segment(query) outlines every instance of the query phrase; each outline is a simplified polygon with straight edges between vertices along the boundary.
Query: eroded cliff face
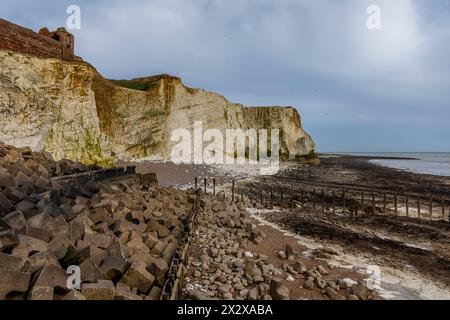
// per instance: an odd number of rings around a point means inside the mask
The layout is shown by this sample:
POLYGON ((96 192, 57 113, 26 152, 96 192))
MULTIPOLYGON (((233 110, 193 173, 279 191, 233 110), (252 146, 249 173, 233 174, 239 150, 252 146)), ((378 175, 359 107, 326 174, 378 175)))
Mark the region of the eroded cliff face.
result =
POLYGON ((29 146, 36 151, 47 150, 57 159, 65 158, 90 164, 111 165, 115 160, 168 159, 175 142, 170 141, 172 131, 181 128, 193 130, 194 121, 202 121, 204 130, 214 128, 224 131, 228 128, 280 129, 282 154, 291 157, 308 154, 315 149, 314 142, 302 128, 299 114, 294 108, 274 107, 247 107, 229 102, 221 95, 184 86, 179 78, 163 75, 115 83, 104 79, 91 65, 81 62, 66 62, 55 59, 43 59, 0 50, 0 140, 16 146, 29 146))
POLYGON ((83 63, 70 63, 55 59, 42 59, 15 53, 0 51, 0 140, 18 147, 29 146, 35 151, 47 150, 58 160, 65 158, 91 164, 97 164, 107 166, 114 162, 114 158, 111 153, 111 145, 106 135, 101 132, 96 107, 95 96, 92 86, 94 75, 92 67, 83 63))

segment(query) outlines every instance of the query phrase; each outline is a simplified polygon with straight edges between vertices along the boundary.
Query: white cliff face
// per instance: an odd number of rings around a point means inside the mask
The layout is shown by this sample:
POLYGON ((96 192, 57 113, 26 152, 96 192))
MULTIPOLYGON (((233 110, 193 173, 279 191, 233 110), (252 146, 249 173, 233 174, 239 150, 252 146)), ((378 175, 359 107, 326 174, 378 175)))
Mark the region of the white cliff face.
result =
POLYGON ((37 151, 47 150, 57 159, 65 158, 90 164, 111 165, 114 160, 136 160, 144 158, 161 159, 169 159, 174 142, 170 141, 172 131, 181 128, 192 130, 195 121, 202 121, 204 130, 214 128, 224 131, 229 128, 280 129, 282 140, 282 152, 292 157, 308 154, 315 149, 314 142, 301 127, 300 117, 295 109, 279 107, 256 107, 248 108, 228 102, 223 96, 202 90, 185 87, 178 78, 167 76, 157 76, 130 81, 133 88, 136 84, 145 85, 145 92, 118 86, 104 79, 88 64, 81 62, 66 62, 54 59, 42 59, 0 50, 0 140, 16 146, 28 146, 37 151))
POLYGON ((96 108, 94 93, 91 88, 93 73, 90 66, 82 63, 69 63, 54 59, 42 59, 4 51, 0 51, 0 139, 9 144, 17 146, 29 146, 35 151, 45 150, 50 152, 56 160, 65 158, 92 164, 97 163, 107 165, 111 163, 113 159, 110 154, 110 147, 106 136, 101 133, 96 108))

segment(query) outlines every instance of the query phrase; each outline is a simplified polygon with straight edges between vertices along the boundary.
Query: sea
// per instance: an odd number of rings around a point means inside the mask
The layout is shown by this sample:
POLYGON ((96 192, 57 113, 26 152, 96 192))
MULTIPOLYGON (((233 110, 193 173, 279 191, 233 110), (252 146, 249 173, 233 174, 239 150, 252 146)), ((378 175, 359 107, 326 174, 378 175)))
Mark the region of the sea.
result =
POLYGON ((372 153, 368 152, 357 153, 353 152, 351 153, 339 153, 344 154, 371 157, 387 157, 408 158, 412 158, 416 160, 394 159, 372 159, 370 162, 380 165, 407 171, 424 174, 444 176, 450 176, 450 152, 440 152, 436 153, 426 152, 402 152, 398 153, 392 152, 376 152, 372 153))

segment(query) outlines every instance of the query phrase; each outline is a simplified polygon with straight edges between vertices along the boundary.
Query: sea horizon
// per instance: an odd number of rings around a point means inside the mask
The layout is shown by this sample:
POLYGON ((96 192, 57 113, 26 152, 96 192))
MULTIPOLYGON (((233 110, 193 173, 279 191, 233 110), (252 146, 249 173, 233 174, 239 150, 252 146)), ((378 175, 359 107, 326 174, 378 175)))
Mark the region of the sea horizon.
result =
POLYGON ((428 152, 421 151, 417 152, 338 152, 318 153, 323 155, 330 154, 358 156, 360 155, 367 157, 373 156, 374 157, 386 156, 394 158, 412 158, 410 159, 370 159, 369 162, 382 166, 410 172, 440 176, 450 176, 450 152, 428 152))

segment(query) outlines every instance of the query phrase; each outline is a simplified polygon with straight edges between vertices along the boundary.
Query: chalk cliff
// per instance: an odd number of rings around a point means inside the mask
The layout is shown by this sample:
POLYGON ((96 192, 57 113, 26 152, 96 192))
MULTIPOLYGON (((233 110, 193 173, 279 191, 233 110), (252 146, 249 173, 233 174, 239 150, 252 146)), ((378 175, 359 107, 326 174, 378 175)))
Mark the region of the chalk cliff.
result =
POLYGON ((194 121, 203 121, 203 129, 214 128, 222 130, 229 128, 279 128, 281 133, 282 155, 292 157, 310 154, 315 150, 314 142, 302 128, 299 113, 292 107, 247 107, 230 102, 218 94, 184 86, 179 78, 165 75, 122 81, 110 81, 104 78, 90 65, 81 61, 64 61, 57 59, 44 59, 0 49, 0 140, 19 147, 29 146, 36 151, 48 150, 57 160, 65 158, 86 163, 107 166, 118 160, 159 159, 169 159, 173 144, 170 140, 172 130, 180 128, 192 130, 194 121))

